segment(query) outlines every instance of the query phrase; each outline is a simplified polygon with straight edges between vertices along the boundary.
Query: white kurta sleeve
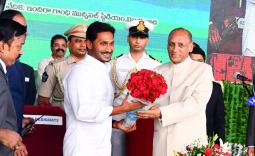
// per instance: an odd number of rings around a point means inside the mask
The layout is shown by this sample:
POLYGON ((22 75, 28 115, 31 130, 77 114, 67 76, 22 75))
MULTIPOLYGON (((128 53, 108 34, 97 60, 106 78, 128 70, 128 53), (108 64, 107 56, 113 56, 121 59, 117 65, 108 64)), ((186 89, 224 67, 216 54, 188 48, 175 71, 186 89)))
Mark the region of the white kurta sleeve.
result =
POLYGON ((88 69, 84 70, 84 68, 81 70, 77 70, 71 71, 70 75, 67 78, 66 89, 68 93, 66 94, 68 97, 73 113, 77 120, 89 122, 100 122, 108 118, 109 118, 113 108, 109 103, 109 101, 107 95, 107 85, 109 85, 107 79, 108 78, 105 72, 102 72, 102 70, 88 69))
POLYGON ((205 111, 206 105, 208 102, 212 92, 212 86, 213 76, 212 71, 210 66, 207 66, 204 71, 200 76, 200 80, 199 78, 196 83, 186 88, 185 93, 183 93, 184 98, 181 100, 177 102, 173 103, 171 103, 168 105, 160 107, 161 112, 162 116, 162 127, 166 126, 177 123, 177 122, 181 122, 190 118, 198 113, 201 113, 201 111, 205 111))

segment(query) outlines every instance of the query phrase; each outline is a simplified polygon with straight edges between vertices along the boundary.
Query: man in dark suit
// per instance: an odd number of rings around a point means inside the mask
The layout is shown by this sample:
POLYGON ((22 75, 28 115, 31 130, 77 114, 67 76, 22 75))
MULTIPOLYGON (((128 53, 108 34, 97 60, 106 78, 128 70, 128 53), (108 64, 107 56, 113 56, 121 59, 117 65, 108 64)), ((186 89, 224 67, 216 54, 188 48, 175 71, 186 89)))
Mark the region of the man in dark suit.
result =
POLYGON ((35 103, 36 93, 37 93, 36 88, 35 80, 34 71, 33 67, 30 66, 24 63, 20 62, 21 67, 24 75, 25 77, 25 89, 24 104, 33 105, 35 103))
POLYGON ((10 66, 12 67, 7 68, 7 72, 8 76, 9 84, 12 94, 20 94, 18 95, 13 95, 14 101, 20 101, 22 108, 24 103, 25 104, 33 105, 35 101, 36 95, 36 87, 35 82, 34 69, 30 66, 17 60, 14 65, 10 66), (19 99, 14 99, 16 98, 21 98, 19 99))
POLYGON ((36 95, 36 90, 35 83, 34 72, 33 68, 17 60, 14 64, 7 68, 7 71, 9 86, 14 103, 16 113, 17 117, 18 128, 18 132, 21 133, 22 129, 22 123, 25 124, 31 120, 29 119, 23 118, 24 103, 25 104, 34 104, 36 95))
MULTIPOLYGON (((225 132, 224 105, 223 93, 222 92, 221 85, 216 82, 213 82, 213 89, 212 94, 206 108, 206 118, 207 133, 208 137, 213 137, 213 135, 217 134, 224 142, 225 138, 225 132)), ((205 52, 195 43, 194 42, 194 47, 192 52, 190 54, 191 59, 201 62, 205 62, 205 52)), ((215 143, 219 143, 218 139, 215 143)))
MULTIPOLYGON (((26 102, 26 95, 30 95, 35 98, 36 94, 36 92, 30 92, 26 90, 27 84, 29 84, 25 81, 31 78, 26 78, 24 69, 24 65, 19 62, 19 60, 17 60, 14 64, 7 68, 7 73, 9 81, 9 85, 11 93, 14 103, 17 119, 18 127, 18 132, 20 132, 21 134, 22 129, 22 122, 24 122, 23 124, 25 124, 31 120, 29 119, 24 120, 23 117, 23 111, 24 105, 26 102)), ((22 25, 26 28, 27 26, 26 21, 24 17, 21 12, 14 10, 6 10, 1 13, 0 18, 9 19, 11 19, 21 24, 22 25)), ((19 58, 21 55, 23 54, 19 54, 19 58)), ((32 101, 34 101, 33 98, 32 101)))
POLYGON ((25 146, 22 142, 21 138, 16 132, 17 126, 16 115, 13 102, 8 85, 8 79, 6 75, 6 67, 12 65, 16 60, 19 54, 22 53, 22 46, 25 41, 25 37, 26 29, 20 24, 11 20, 7 19, 0 19, 0 87, 0 144, 0 155, 9 156, 13 156, 13 154, 23 156, 27 155, 27 151, 25 146), (14 138, 11 141, 9 135, 14 138))

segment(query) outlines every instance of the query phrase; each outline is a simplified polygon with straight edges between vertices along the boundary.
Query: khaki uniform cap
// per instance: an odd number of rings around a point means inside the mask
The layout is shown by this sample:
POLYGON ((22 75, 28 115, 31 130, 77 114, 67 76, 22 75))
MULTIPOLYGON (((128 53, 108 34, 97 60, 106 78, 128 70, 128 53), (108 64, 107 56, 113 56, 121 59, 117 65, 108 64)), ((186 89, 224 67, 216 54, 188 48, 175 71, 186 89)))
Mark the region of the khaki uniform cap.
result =
POLYGON ((73 36, 84 38, 86 38, 86 33, 88 26, 87 24, 79 23, 81 24, 77 24, 73 26, 64 33, 64 35, 68 37, 73 36))

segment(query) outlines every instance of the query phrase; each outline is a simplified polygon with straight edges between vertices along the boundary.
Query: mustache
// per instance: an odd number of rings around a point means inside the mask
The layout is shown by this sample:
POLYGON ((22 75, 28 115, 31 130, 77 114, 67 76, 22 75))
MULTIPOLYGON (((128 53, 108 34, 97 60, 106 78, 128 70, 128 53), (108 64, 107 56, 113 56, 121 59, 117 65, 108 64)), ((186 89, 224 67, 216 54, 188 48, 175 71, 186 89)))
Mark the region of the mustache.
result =
POLYGON ((59 48, 55 50, 57 51, 55 52, 63 51, 61 52, 65 52, 65 50, 61 48, 59 48))

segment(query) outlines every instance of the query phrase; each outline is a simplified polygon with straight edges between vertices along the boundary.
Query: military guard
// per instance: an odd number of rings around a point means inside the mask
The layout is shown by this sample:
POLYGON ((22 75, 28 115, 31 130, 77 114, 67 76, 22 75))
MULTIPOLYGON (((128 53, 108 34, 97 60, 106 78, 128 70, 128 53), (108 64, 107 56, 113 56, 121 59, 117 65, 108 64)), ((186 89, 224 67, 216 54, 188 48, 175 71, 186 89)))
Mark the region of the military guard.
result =
MULTIPOLYGON (((127 82, 131 73, 138 70, 145 69, 149 69, 151 70, 160 65, 161 63, 150 56, 147 52, 145 48, 149 41, 149 32, 153 30, 154 26, 147 21, 141 20, 136 20, 130 22, 126 24, 126 28, 129 32, 127 39, 129 44, 130 50, 128 53, 124 54, 119 57, 115 58, 112 63, 112 79, 115 86, 115 94, 114 105, 118 105, 122 102, 126 95, 125 91, 127 82)), ((112 148, 113 156, 126 156, 126 136, 125 131, 120 130, 122 127, 113 127, 112 138, 112 148)), ((120 115, 113 116, 113 122, 122 122, 125 117, 125 113, 120 115)), ((139 143, 141 142, 141 147, 144 139, 140 138, 139 143)), ((150 125, 153 126, 153 122, 151 119, 150 125)), ((143 131, 143 129, 137 125, 140 128, 138 129, 143 131)), ((118 125, 117 123, 112 125, 118 125)), ((145 137, 147 136, 142 136, 145 137)))
POLYGON ((64 33, 64 35, 68 37, 68 43, 67 43, 69 50, 70 54, 67 58, 59 59, 61 60, 51 61, 46 67, 44 72, 42 76, 41 84, 39 88, 38 97, 38 104, 46 106, 49 105, 59 106, 63 107, 64 95, 63 79, 73 64, 78 61, 84 58, 85 54, 87 53, 86 46, 86 32, 88 25, 84 24, 76 24, 64 33))

